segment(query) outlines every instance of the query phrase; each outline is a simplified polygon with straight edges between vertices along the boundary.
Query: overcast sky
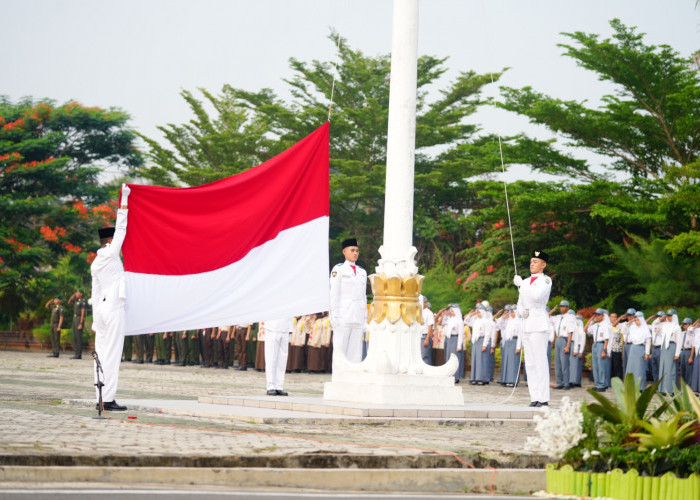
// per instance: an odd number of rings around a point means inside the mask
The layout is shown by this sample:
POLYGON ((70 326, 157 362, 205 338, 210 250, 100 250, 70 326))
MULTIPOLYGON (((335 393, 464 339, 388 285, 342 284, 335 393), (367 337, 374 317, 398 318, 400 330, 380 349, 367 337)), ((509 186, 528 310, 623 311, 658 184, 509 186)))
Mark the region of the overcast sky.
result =
MULTIPOLYGON (((53 99, 61 103, 74 99, 88 106, 119 107, 132 115, 132 127, 149 136, 161 138, 155 126, 183 122, 191 118, 179 90, 205 88, 217 93, 225 83, 253 91, 268 86, 283 96, 288 95, 282 79, 290 77, 288 58, 333 60, 334 46, 328 39, 331 27, 368 55, 390 53, 392 1, 385 0, 0 0, 4 39, 0 51, 0 92, 14 100, 24 96, 53 99)), ((560 32, 580 31, 610 36, 609 20, 615 17, 647 34, 647 43, 667 44, 688 57, 700 48, 700 10, 693 0, 421 0, 419 10, 419 53, 449 58, 444 84, 461 71, 474 70, 483 74, 509 67, 500 84, 517 87, 529 85, 542 92, 565 99, 586 99, 595 104, 609 88, 564 56, 557 44, 567 42, 560 32)), ((524 119, 504 112, 485 112, 476 117, 487 131, 506 135, 523 131, 538 134, 524 119)))

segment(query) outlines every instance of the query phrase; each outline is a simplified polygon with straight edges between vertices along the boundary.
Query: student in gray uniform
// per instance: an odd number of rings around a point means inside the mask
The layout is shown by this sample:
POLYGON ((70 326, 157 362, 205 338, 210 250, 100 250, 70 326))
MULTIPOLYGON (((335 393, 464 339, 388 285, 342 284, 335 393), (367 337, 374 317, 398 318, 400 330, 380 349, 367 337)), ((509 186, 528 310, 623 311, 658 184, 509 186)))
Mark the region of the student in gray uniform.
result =
POLYGON ((629 323, 628 336, 629 349, 628 352, 628 359, 625 370, 625 377, 630 373, 632 373, 641 390, 646 386, 646 379, 647 363, 650 358, 651 344, 651 331, 648 324, 644 321, 644 315, 642 311, 637 311, 629 323))
POLYGON ((471 355, 471 367, 470 384, 475 385, 485 385, 489 383, 489 351, 490 331, 486 314, 486 310, 482 304, 477 304, 473 311, 468 316, 468 324, 471 329, 472 348, 471 355))
POLYGON ((659 372, 659 376, 661 383, 658 390, 663 394, 671 394, 677 391, 677 380, 678 364, 681 348, 681 336, 682 334, 678 320, 676 309, 669 309, 666 313, 666 321, 662 328, 662 342, 660 355, 659 372))
POLYGON ((619 318, 619 322, 623 345, 622 360, 623 365, 622 367, 623 373, 626 373, 626 367, 629 354, 629 350, 631 346, 629 339, 629 328, 633 319, 637 311, 633 308, 628 308, 625 314, 619 318))
POLYGON ((659 369, 661 346, 663 338, 661 330, 666 316, 665 312, 659 311, 656 315, 646 319, 648 324, 652 320, 650 327, 652 335, 652 347, 651 358, 647 370, 653 381, 655 384, 659 379, 659 369))
POLYGON ((520 355, 522 344, 522 322, 516 311, 514 306, 506 304, 505 309, 503 327, 501 331, 502 340, 501 347, 501 384, 510 387, 514 387, 518 380, 518 376, 520 365, 520 355))
POLYGON ((555 341, 555 372, 556 384, 555 389, 570 390, 570 352, 573 333, 575 329, 575 317, 568 315, 569 307, 569 301, 563 300, 549 312, 551 325, 554 329, 555 341), (554 315, 558 307, 560 314, 554 315))
POLYGON ((687 386, 691 384, 693 368, 693 364, 688 361, 691 359, 691 354, 694 341, 694 330, 691 326, 692 322, 692 318, 687 317, 682 321, 681 326, 683 332, 681 344, 680 363, 680 377, 687 386))
POLYGON ((569 364, 569 381, 571 387, 581 387, 581 382, 584 359, 584 353, 586 341, 586 337, 583 323, 581 315, 576 315, 574 310, 569 309, 567 314, 573 317, 573 322, 575 326, 572 336, 569 364))

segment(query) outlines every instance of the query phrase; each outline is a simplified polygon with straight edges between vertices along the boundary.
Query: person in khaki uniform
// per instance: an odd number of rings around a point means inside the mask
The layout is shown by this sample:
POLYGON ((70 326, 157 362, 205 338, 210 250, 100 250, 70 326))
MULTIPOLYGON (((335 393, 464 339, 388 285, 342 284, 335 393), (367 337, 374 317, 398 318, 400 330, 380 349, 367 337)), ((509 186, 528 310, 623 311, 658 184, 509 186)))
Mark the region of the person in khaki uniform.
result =
POLYGON ((46 357, 59 357, 60 345, 60 331, 63 323, 64 315, 64 310, 62 305, 60 296, 56 295, 55 297, 47 302, 45 306, 46 308, 51 310, 50 329, 50 336, 52 352, 46 357))
POLYGON ((72 326, 72 332, 74 355, 71 359, 81 359, 82 353, 82 336, 84 331, 85 319, 87 312, 87 302, 82 291, 83 290, 77 290, 68 300, 69 305, 74 301, 74 308, 72 326))

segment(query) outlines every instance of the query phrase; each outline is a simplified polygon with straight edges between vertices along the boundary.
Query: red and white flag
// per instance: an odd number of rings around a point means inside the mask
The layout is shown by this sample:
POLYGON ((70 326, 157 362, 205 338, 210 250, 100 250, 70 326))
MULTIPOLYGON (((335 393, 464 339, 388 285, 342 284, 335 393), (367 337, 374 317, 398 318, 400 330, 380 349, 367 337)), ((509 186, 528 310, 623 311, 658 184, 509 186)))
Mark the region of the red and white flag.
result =
POLYGON ((126 275, 126 335, 202 328, 260 321, 328 310, 329 145, 329 127, 327 123, 281 154, 254 168, 231 177, 198 187, 174 188, 129 184, 127 235, 122 248, 126 275))

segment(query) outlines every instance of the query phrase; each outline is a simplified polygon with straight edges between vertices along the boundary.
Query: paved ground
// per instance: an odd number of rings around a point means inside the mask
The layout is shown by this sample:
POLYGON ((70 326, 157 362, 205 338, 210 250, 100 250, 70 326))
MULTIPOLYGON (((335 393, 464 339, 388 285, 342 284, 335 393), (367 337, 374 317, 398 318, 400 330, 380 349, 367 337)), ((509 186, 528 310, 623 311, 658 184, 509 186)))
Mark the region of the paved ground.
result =
MULTIPOLYGON (((460 419, 331 418, 327 415, 197 403, 198 396, 262 396, 265 388, 264 373, 146 364, 122 363, 117 401, 130 405, 130 411, 109 413, 109 420, 95 420, 91 359, 73 360, 63 353, 58 359, 48 358, 43 353, 0 352, 0 418, 3 423, 0 439, 0 454, 4 464, 36 464, 46 459, 46 464, 62 464, 56 458, 80 457, 79 463, 89 463, 90 459, 106 464, 129 465, 118 458, 151 457, 153 463, 158 457, 181 458, 175 465, 188 465, 187 460, 228 460, 227 464, 241 463, 256 466, 273 459, 268 465, 284 466, 280 458, 317 457, 315 463, 323 465, 323 456, 373 456, 378 467, 386 457, 404 457, 399 466, 419 466, 406 461, 410 458, 436 456, 434 451, 447 455, 435 466, 456 466, 453 453, 478 466, 490 465, 508 467, 540 466, 543 462, 525 449, 525 440, 533 431, 532 420, 460 419), (244 462, 232 462, 234 456, 244 462)), ((461 385, 467 404, 526 408, 529 399, 526 386, 519 387, 514 391, 493 384, 488 386, 461 385)), ((331 375, 287 374, 286 387, 291 397, 321 398, 324 384, 331 375)), ((565 394, 574 399, 584 398, 582 388, 569 391, 552 391, 554 407, 565 394)), ((326 466, 343 466, 337 459, 326 466)), ((298 461, 289 464, 306 466, 298 461)))

